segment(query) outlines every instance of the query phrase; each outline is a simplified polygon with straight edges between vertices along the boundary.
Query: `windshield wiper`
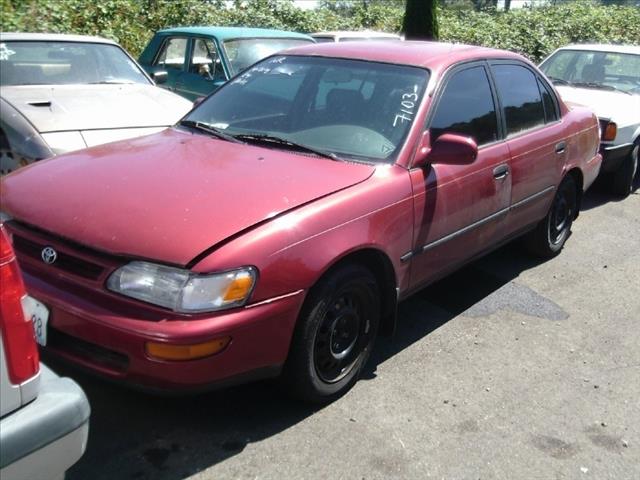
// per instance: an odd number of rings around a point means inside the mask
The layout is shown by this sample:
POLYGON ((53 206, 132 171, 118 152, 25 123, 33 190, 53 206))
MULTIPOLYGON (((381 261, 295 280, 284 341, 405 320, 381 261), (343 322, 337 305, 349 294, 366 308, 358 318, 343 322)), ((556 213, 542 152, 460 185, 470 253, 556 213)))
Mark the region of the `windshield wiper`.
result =
POLYGON ((559 78, 550 76, 548 77, 554 84, 567 85, 572 85, 572 83, 566 80, 559 78))
POLYGON ((102 81, 89 82, 88 84, 94 85, 101 84, 111 84, 115 85, 126 84, 134 84, 136 83, 132 81, 114 80, 100 80, 102 81))
POLYGON ((220 129, 209 124, 203 122, 191 120, 182 120, 178 123, 180 125, 196 129, 197 130, 202 131, 216 137, 230 142, 237 143, 245 143, 235 137, 224 132, 220 129))
POLYGON ((573 85, 576 86, 591 88, 598 89, 614 91, 617 91, 631 95, 633 95, 629 92, 613 86, 592 82, 574 82, 573 85))
POLYGON ((339 160, 337 156, 333 153, 307 146, 307 145, 297 143, 287 139, 272 135, 257 133, 249 133, 245 134, 238 134, 234 135, 235 138, 250 142, 272 144, 285 146, 299 151, 311 153, 322 157, 334 160, 339 160))

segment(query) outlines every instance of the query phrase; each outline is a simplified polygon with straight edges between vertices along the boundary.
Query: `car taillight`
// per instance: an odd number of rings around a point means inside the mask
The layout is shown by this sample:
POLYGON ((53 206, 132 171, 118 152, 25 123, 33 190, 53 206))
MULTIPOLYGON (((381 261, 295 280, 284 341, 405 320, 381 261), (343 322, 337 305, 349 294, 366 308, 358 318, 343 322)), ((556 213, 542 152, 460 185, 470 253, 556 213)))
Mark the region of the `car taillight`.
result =
POLYGON ((31 320, 25 317, 22 301, 26 294, 20 271, 12 248, 4 228, 0 226, 0 325, 10 381, 14 384, 21 384, 38 373, 39 369, 39 356, 31 320))

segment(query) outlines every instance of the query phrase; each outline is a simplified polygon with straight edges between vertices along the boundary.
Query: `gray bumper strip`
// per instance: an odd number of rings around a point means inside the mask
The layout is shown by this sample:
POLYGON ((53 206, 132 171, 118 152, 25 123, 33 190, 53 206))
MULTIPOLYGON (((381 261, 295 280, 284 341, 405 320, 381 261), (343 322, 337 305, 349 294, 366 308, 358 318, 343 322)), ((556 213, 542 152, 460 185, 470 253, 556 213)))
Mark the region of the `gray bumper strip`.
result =
POLYGON ((59 377, 41 363, 41 385, 39 395, 34 401, 7 415, 0 420, 0 468, 3 468, 59 439, 80 427, 88 421, 90 414, 90 407, 87 399, 81 388, 72 379, 59 377))

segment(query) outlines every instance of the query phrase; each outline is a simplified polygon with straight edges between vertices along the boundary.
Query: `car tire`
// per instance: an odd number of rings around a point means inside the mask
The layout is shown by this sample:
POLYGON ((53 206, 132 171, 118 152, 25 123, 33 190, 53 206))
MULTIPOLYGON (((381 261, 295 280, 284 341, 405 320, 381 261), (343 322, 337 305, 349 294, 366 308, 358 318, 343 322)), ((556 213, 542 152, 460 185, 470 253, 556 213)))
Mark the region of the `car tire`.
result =
POLYGON ((546 258, 551 258, 558 254, 562 249, 571 232, 571 227, 576 215, 578 193, 576 183, 574 179, 571 175, 567 175, 563 180, 556 191, 552 204, 545 218, 530 232, 525 236, 525 244, 528 250, 539 257, 546 258))
POLYGON ((622 198, 625 198, 632 192, 634 179, 638 169, 638 161, 640 146, 640 139, 637 139, 630 154, 624 160, 618 169, 612 174, 610 187, 613 194, 622 198))
POLYGON ((312 288, 306 299, 296 326, 288 358, 283 371, 283 379, 289 392, 298 399, 313 403, 328 403, 340 397, 354 385, 374 346, 380 320, 380 296, 376 279, 368 269, 356 264, 341 267, 329 273, 312 288))

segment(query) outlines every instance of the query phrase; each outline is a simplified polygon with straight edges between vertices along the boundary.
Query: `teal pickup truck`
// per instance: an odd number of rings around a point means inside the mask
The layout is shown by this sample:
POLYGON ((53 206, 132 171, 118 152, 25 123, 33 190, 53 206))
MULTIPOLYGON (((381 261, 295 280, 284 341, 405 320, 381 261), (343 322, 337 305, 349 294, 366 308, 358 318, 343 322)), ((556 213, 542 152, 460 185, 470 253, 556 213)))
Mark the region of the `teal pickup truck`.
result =
POLYGON ((155 81, 160 86, 183 96, 193 101, 214 91, 232 77, 263 58, 284 49, 314 42, 311 37, 300 33, 268 29, 233 27, 180 27, 158 31, 151 40, 139 58, 139 62, 155 81))

